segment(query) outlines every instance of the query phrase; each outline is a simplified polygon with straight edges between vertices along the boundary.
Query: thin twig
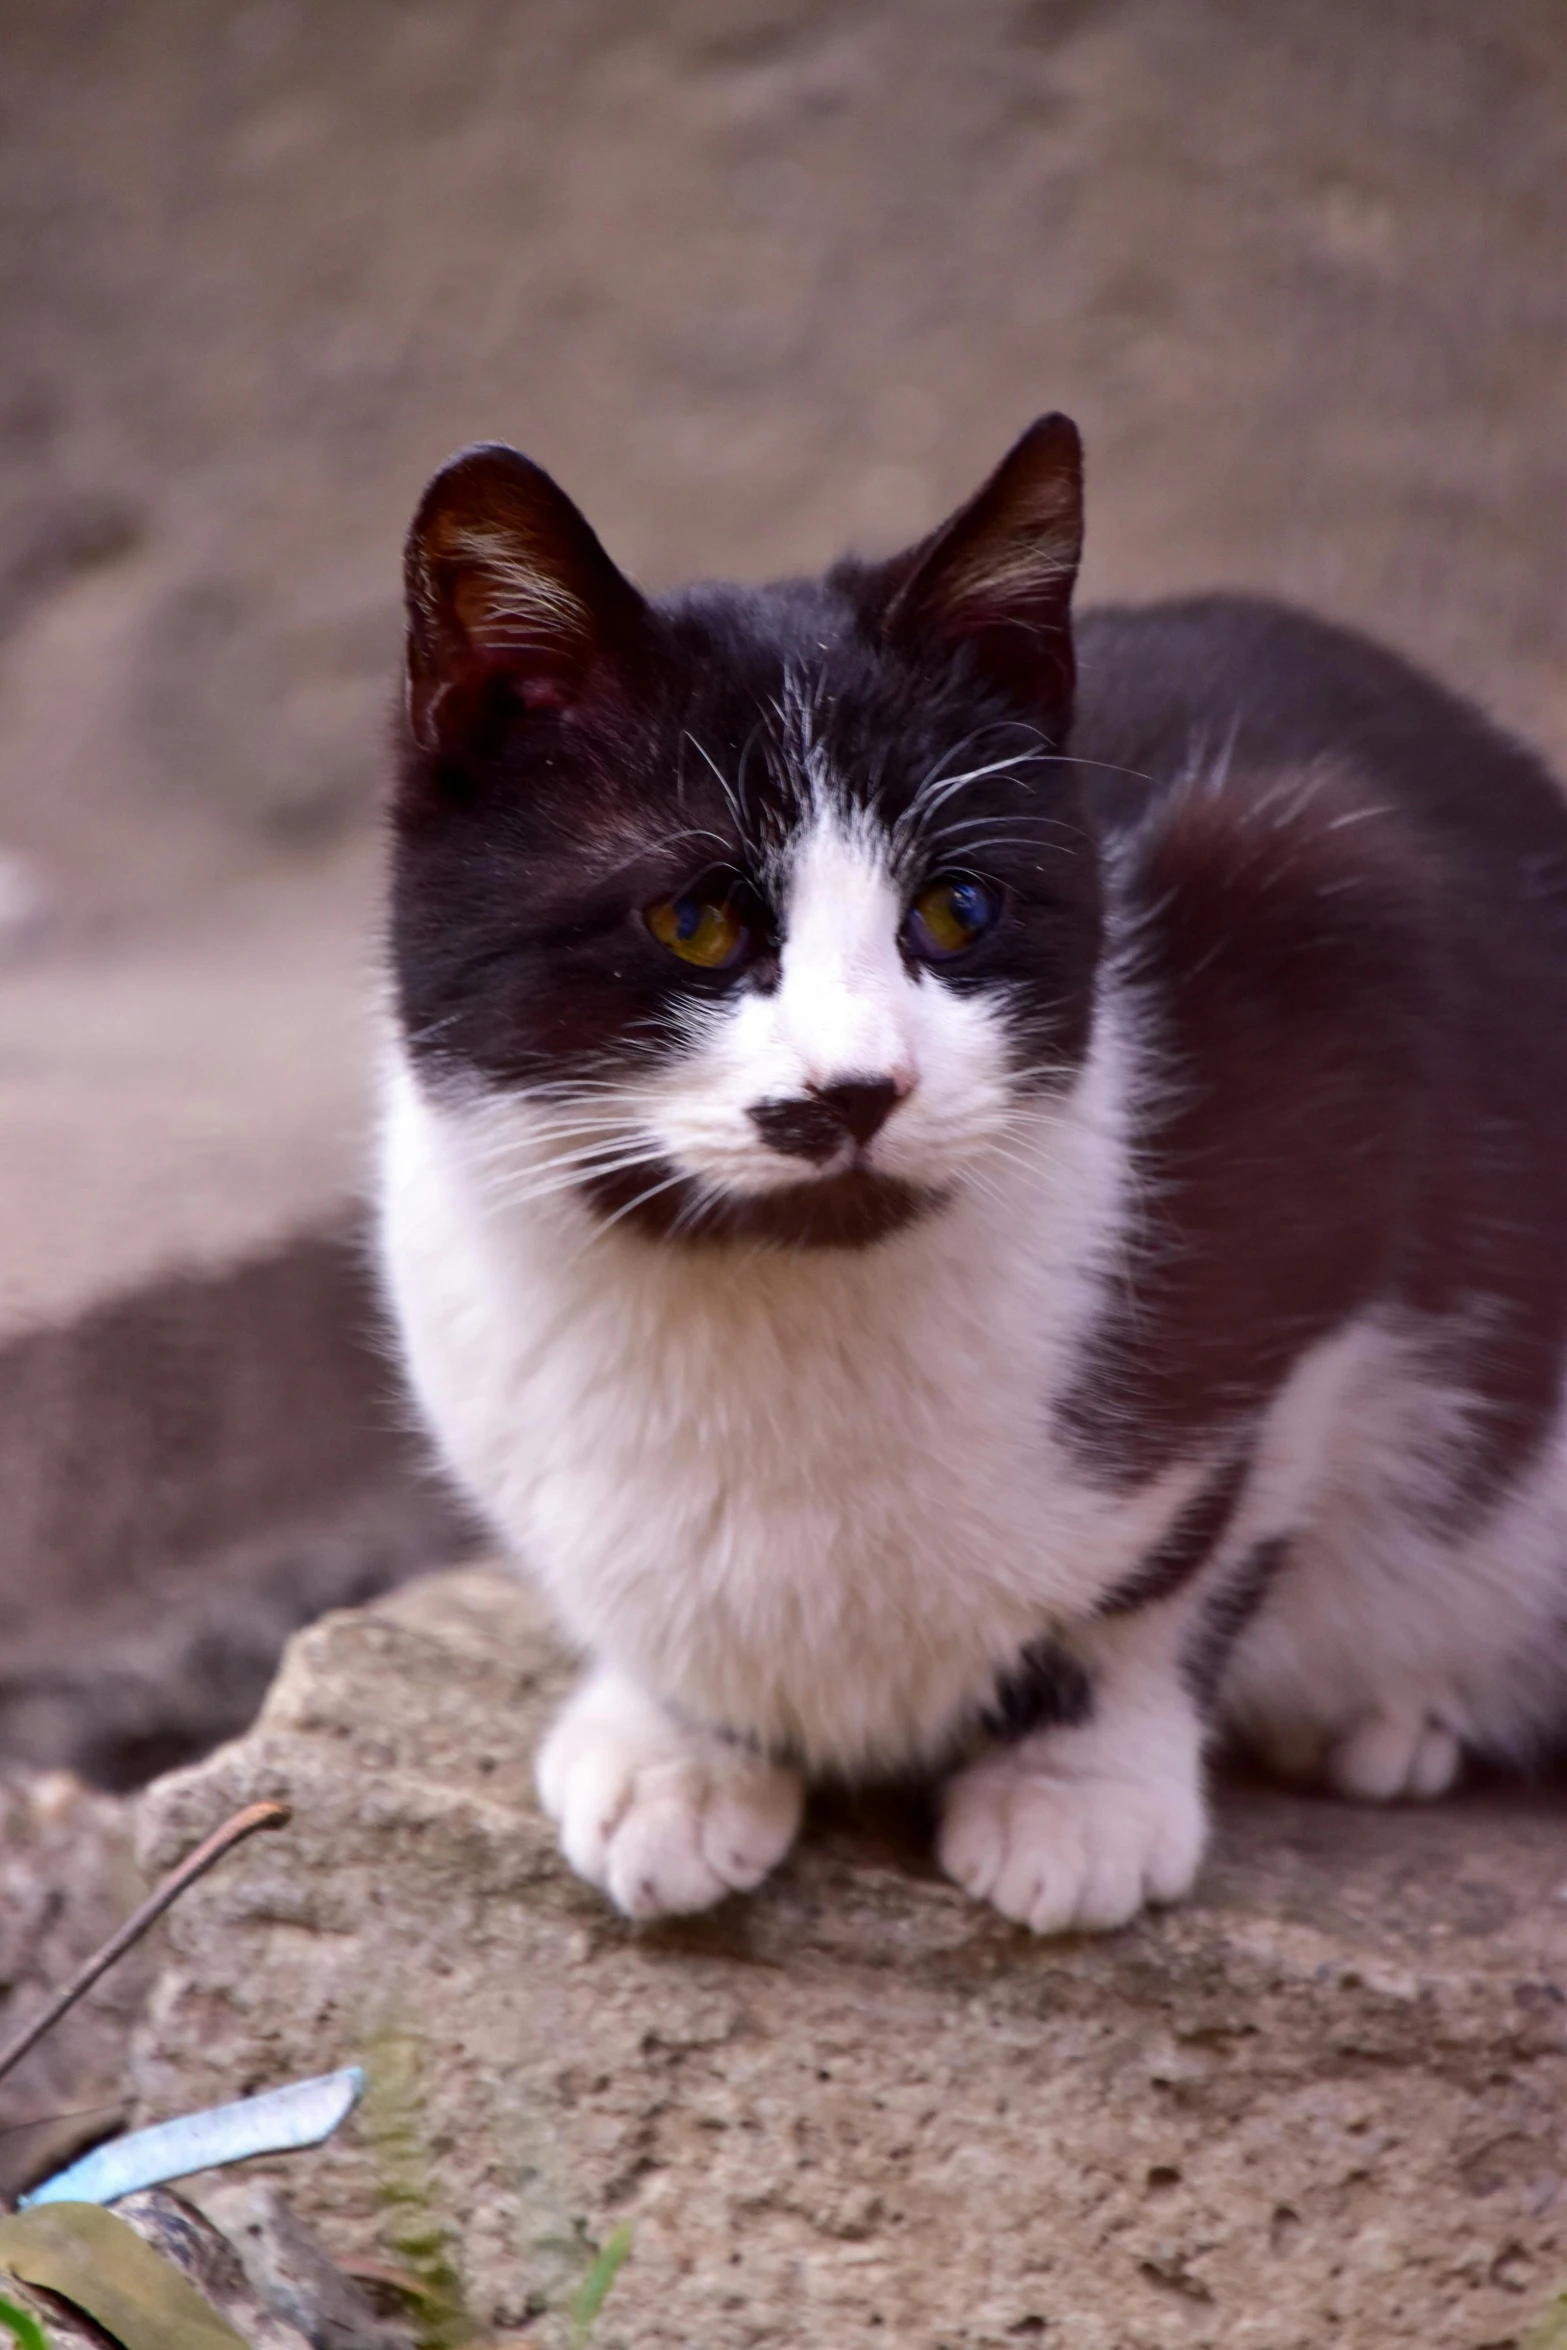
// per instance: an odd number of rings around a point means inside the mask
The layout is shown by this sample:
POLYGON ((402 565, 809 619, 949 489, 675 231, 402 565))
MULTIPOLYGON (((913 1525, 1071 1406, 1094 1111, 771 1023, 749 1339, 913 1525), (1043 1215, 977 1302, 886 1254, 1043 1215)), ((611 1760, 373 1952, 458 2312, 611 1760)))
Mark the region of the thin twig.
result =
POLYGON ((198 1879, 242 1841, 258 1831, 284 1828, 292 1817, 291 1808, 282 1802, 266 1801, 250 1805, 234 1815, 185 1859, 29 2024, 0 2051, 0 2078, 4 2077, 114 1963, 140 1939, 158 1918, 198 1879))
POLYGON ((75 2120, 92 2119, 107 2115, 123 2113, 124 2099, 113 2099, 83 2108, 74 2108, 0 2124, 0 2140, 32 2130, 36 2130, 75 2120))

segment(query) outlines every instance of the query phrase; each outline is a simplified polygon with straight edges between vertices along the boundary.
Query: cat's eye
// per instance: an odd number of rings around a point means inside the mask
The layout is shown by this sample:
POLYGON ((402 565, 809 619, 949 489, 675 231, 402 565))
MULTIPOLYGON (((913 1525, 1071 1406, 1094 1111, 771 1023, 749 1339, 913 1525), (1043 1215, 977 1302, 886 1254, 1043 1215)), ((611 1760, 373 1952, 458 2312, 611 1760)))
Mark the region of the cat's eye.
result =
POLYGON ((698 887, 679 896, 663 899, 646 908, 643 917, 650 932, 662 945, 685 962, 707 970, 723 970, 738 962, 750 943, 751 931, 733 897, 709 888, 698 887))
POLYGON ((917 897, 906 920, 904 934, 909 950, 923 961, 941 962, 963 954, 991 929, 999 917, 1002 903, 1000 893, 971 877, 947 875, 928 883, 917 897))

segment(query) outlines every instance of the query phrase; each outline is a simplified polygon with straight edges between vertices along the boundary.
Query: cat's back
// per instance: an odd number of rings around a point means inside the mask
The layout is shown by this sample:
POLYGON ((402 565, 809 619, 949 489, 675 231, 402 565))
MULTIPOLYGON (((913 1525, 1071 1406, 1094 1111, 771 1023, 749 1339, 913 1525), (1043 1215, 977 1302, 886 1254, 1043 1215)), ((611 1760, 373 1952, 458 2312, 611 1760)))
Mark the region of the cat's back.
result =
POLYGON ((1567 1344, 1567 1261, 1558 1226, 1567 1183, 1567 801, 1542 761, 1458 695, 1361 635, 1257 599, 1210 596, 1086 616, 1079 631, 1080 693, 1072 744, 1118 881, 1125 968, 1140 1000, 1162 1087, 1151 1092, 1132 1147, 1159 1186, 1165 1237, 1146 1244, 1099 1352, 1106 1368, 1086 1385, 1096 1426, 1134 1390, 1147 1466, 1220 1407, 1255 1408, 1297 1346, 1366 1312, 1411 1314, 1457 1350, 1487 1431, 1471 1468, 1474 1493, 1495 1494, 1541 1440, 1555 1410, 1567 1344))
POLYGON ((1554 928, 1567 959, 1567 798, 1541 759, 1466 700, 1388 648, 1357 632, 1262 598, 1210 593, 1142 607, 1108 607, 1084 616, 1077 631, 1079 682, 1072 748, 1084 762, 1089 789, 1108 830, 1133 821, 1199 770, 1233 769, 1260 778, 1330 767, 1370 788, 1379 807, 1394 812, 1441 865, 1461 870, 1468 886, 1528 900, 1534 920, 1554 928))

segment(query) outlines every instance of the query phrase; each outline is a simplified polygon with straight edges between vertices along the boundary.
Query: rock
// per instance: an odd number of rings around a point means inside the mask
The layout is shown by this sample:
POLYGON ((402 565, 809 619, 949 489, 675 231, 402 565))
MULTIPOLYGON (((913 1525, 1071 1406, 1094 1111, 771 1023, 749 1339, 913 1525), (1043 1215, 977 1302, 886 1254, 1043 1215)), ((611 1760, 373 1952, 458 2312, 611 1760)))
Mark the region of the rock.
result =
MULTIPOLYGON (((633 2224, 634 2248, 594 2340, 602 2349, 1001 2350, 1036 2338, 1086 2350, 1323 2350, 1466 2350, 1518 2341, 1564 2276, 1561 2116, 1567 2089, 1567 1845, 1547 1797, 1488 1789, 1425 1811, 1371 1812, 1240 1788, 1225 1792, 1216 1852, 1191 1905, 1107 1940, 1036 1944, 937 1881, 899 1803, 822 1809, 797 1856, 762 1894, 704 1920, 633 1930, 566 1872, 530 1794, 530 1750, 564 1675, 528 1594, 496 1572, 468 1569, 298 1635, 254 1731, 141 1799, 143 1861, 161 1870, 241 1800, 283 1794, 297 1807, 292 1831, 249 1847, 180 1906, 132 2066, 145 2119, 335 2065, 399 2039, 417 2052, 431 2231, 449 2230, 480 2318, 516 2326, 553 2290, 545 2252, 633 2224)), ((271 2164, 349 2266, 374 2257, 386 2153, 373 2125, 351 2125, 323 2152, 271 2164)))
POLYGON ((235 2247, 206 2216, 179 2195, 158 2188, 123 2197, 114 2205, 114 2213, 171 2262, 253 2350, 314 2350, 308 2336, 278 2313, 255 2289, 235 2247))
POLYGON ((240 2177, 220 2180, 203 2193, 203 2210, 238 2255, 251 2286, 264 2303, 303 2335, 313 2350, 413 2350, 411 2333, 404 2327, 383 2323, 362 2291, 332 2261, 320 2241, 291 2208, 276 2184, 265 2179, 240 2177))
POLYGON ((0 1665, 0 1765, 70 1769, 120 1790, 203 1751, 253 1718, 288 1633, 323 1610, 378 1592, 460 1540, 456 1513, 427 1471, 397 1402, 359 1215, 348 1203, 361 1174, 367 1041, 359 1014, 371 882, 303 886, 184 936, 0 976, 0 1665))
MULTIPOLYGON (((134 1865, 128 1809, 122 1802, 90 1791, 67 1772, 0 1779, 0 2045, 10 2040, 124 1919, 146 1891, 134 1865)), ((0 2083, 0 2199, 17 2194, 120 2125, 126 2107, 125 2054, 131 2023, 157 1966, 156 1941, 149 1940, 127 1955, 0 2083)))

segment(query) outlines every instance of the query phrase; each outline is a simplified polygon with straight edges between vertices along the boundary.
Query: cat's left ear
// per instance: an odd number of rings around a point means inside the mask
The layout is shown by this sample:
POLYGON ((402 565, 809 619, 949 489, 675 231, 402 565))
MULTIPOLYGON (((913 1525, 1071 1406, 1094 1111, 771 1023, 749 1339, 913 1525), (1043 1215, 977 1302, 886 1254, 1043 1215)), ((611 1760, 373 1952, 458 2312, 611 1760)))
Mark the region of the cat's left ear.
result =
POLYGON ((526 710, 563 711, 630 685, 649 652, 654 620, 642 596, 613 564, 580 511, 544 470, 510 447, 491 443, 466 450, 450 461, 426 487, 405 546, 409 721, 416 740, 428 751, 459 737, 471 722, 478 695, 499 680, 526 710))
POLYGON ((977 669, 1019 700, 1058 719, 1068 714, 1075 677, 1069 607, 1081 554, 1083 527, 1082 451, 1078 430, 1066 416, 1052 412, 1030 426, 973 498, 924 541, 871 576, 885 598, 878 621, 883 640, 911 652, 967 647, 977 669))

